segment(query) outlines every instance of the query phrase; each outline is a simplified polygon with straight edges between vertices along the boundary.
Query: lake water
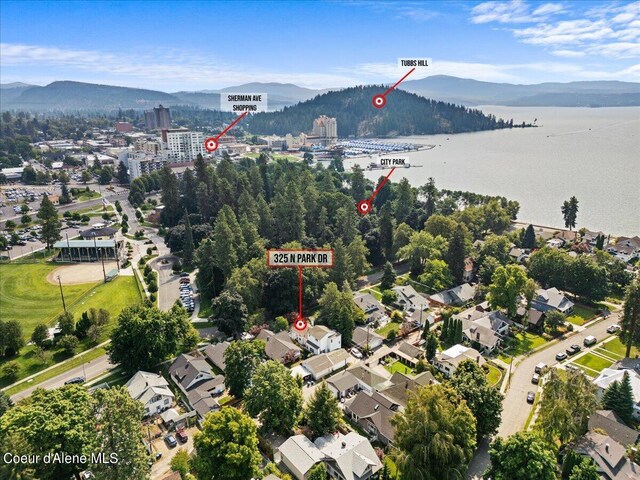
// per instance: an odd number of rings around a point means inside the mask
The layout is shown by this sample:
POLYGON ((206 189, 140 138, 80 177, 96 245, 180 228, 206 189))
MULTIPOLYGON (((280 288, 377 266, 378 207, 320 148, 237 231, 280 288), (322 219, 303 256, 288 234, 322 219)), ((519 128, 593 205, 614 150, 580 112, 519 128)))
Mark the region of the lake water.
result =
MULTIPOLYGON (((434 177, 438 188, 505 196, 520 203, 519 220, 541 225, 560 227, 564 225, 560 208, 564 200, 575 194, 579 201, 577 227, 603 231, 615 235, 640 235, 640 108, 575 108, 483 106, 481 110, 506 119, 513 118, 515 123, 537 121, 538 128, 502 130, 463 134, 403 137, 401 141, 437 145, 434 149, 405 154, 417 168, 396 170, 390 180, 398 181, 405 176, 413 186, 424 185, 429 177, 434 177)), ((358 161, 364 168, 372 159, 345 160, 346 169, 358 161)), ((386 171, 365 171, 366 177, 374 181, 386 171)))

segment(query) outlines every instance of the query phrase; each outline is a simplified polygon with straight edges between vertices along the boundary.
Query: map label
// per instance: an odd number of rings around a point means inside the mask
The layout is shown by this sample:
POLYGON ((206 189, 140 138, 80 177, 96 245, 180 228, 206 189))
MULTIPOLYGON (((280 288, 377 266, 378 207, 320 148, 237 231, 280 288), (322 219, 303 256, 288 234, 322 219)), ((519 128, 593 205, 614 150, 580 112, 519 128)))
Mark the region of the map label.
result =
POLYGON ((267 265, 272 268, 310 267, 325 268, 329 268, 333 267, 333 250, 296 250, 274 249, 267 251, 267 265))
POLYGON ((221 93, 220 104, 220 110, 223 111, 238 113, 245 112, 267 112, 267 93, 221 93))
POLYGON ((432 66, 432 60, 429 58, 398 58, 398 68, 403 70, 407 68, 426 68, 432 66))

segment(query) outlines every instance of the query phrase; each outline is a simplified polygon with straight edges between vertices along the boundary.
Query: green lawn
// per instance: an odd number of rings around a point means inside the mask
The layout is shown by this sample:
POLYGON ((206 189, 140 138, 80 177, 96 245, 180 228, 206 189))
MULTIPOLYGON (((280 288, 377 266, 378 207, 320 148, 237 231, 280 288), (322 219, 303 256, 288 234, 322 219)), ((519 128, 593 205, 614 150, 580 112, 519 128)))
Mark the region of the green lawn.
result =
POLYGON ((384 366, 391 373, 399 372, 408 375, 413 375, 414 373, 412 369, 399 361, 396 361, 392 363, 384 366))
MULTIPOLYGON (((600 347, 602 349, 612 353, 616 356, 623 358, 626 352, 626 347, 621 341, 619 337, 616 337, 615 339, 605 343, 604 345, 600 347)), ((636 347, 632 347, 630 357, 634 358, 636 355, 640 354, 640 350, 636 347)))
POLYGON ((511 355, 517 357, 545 344, 548 340, 540 335, 527 332, 520 332, 515 337, 508 340, 509 345, 499 354, 499 358, 507 363, 511 363, 511 355))
POLYGON ((200 304, 198 312, 198 318, 208 318, 213 314, 212 307, 211 299, 200 294, 200 304))
POLYGON ((394 330, 397 334, 400 328, 400 323, 390 322, 384 326, 376 330, 376 333, 382 336, 386 339, 389 332, 389 331, 394 330))
MULTIPOLYGON (((61 300, 59 287, 46 281, 47 274, 59 266, 40 263, 33 264, 0 264, 0 313, 3 320, 18 320, 23 328, 23 336, 28 339, 36 325, 43 323, 51 324, 56 316, 63 310, 61 300)), ((92 288, 94 284, 62 286, 67 305, 71 305, 92 288)))
POLYGON ((372 295, 379 301, 383 300, 382 299, 382 295, 380 291, 378 289, 374 288, 367 288, 360 291, 363 293, 368 293, 372 295))
POLYGON ((571 315, 567 317, 567 321, 576 325, 583 325, 587 321, 592 318, 596 315, 596 309, 585 305, 577 304, 574 306, 574 310, 571 315))
POLYGON ((589 353, 571 362, 573 363, 582 366, 586 367, 596 372, 599 372, 605 368, 607 368, 612 365, 613 362, 598 356, 591 353, 589 353))
POLYGON ((494 366, 490 364, 486 364, 487 369, 488 369, 486 373, 487 381, 490 386, 496 386, 502 378, 502 374, 501 370, 494 366))
MULTIPOLYGON (((109 311, 111 315, 109 323, 99 338, 98 343, 107 340, 114 325, 117 317, 123 308, 141 302, 141 296, 135 278, 131 276, 120 276, 106 284, 99 284, 94 288, 89 290, 84 296, 80 295, 71 302, 67 296, 67 287, 63 286, 68 311, 74 314, 77 321, 81 313, 92 308, 103 308, 109 311)), ((19 356, 0 360, 0 366, 7 361, 16 361, 20 367, 17 380, 25 378, 71 357, 61 349, 54 349, 47 351, 45 361, 39 358, 33 345, 28 345, 22 349, 19 356)), ((41 317, 35 316, 31 319, 30 328, 25 332, 25 336, 29 337, 34 326, 46 320, 51 320, 63 311, 61 305, 52 301, 54 314, 47 317, 41 317)), ((88 339, 83 338, 75 352, 82 352, 94 346, 88 339)), ((60 366, 63 370, 52 369, 60 373, 81 363, 76 364, 76 356, 70 363, 60 366)), ((0 377, 0 388, 13 383, 4 377, 0 377)), ((47 265, 34 264, 21 266, 36 267, 42 267, 47 265)), ((37 311, 40 306, 34 299, 34 304, 32 308, 37 311)), ((45 380, 51 376, 46 376, 39 381, 45 380)), ((46 279, 42 276, 42 282, 46 283, 46 279)), ((57 287, 54 288, 59 296, 59 291, 57 287)), ((29 383, 25 388, 36 383, 29 383)), ((87 285, 80 286, 86 289, 87 285)), ((104 353, 104 348, 99 349, 104 353)), ((49 375, 47 371, 44 375, 49 375)), ((90 355, 94 355, 92 351, 90 355)))

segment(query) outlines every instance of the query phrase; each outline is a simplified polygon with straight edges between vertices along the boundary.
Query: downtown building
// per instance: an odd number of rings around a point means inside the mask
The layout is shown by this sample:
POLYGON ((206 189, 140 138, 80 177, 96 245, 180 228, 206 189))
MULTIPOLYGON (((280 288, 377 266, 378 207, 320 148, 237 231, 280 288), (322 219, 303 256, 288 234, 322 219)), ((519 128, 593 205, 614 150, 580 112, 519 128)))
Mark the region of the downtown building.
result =
POLYGON ((170 110, 166 108, 159 104, 159 107, 154 107, 153 110, 145 111, 145 126, 147 130, 166 129, 171 128, 171 123, 170 110))
POLYGON ((318 137, 328 139, 337 139, 337 124, 336 119, 322 115, 313 121, 312 135, 318 137))

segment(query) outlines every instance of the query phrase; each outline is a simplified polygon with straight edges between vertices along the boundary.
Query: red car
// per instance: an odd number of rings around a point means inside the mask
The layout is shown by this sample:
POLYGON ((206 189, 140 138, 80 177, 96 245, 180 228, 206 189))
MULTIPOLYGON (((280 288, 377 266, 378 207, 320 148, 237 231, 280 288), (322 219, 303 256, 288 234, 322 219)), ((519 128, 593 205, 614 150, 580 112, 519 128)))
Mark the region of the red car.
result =
POLYGON ((181 429, 176 431, 176 436, 178 440, 182 443, 186 443, 188 440, 188 435, 184 432, 185 431, 181 429))

